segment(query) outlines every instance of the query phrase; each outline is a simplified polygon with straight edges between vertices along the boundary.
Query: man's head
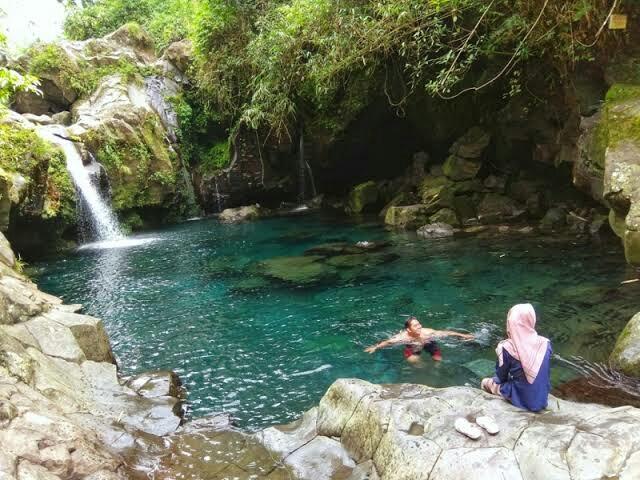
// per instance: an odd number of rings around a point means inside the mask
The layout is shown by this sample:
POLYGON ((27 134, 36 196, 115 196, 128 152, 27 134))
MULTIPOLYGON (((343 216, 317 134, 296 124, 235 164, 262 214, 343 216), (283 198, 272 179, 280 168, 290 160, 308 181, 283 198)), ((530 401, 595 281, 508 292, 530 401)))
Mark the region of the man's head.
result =
POLYGON ((420 323, 416 317, 412 316, 411 316, 406 320, 405 324, 405 328, 408 332, 409 333, 415 335, 419 334, 422 328, 422 327, 420 323))

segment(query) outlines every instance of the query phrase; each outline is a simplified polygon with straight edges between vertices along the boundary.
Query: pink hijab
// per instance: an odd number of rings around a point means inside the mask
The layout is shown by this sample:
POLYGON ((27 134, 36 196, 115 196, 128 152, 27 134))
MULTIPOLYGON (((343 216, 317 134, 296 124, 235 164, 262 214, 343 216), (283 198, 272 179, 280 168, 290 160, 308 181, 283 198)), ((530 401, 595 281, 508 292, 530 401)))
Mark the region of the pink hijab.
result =
POLYGON ((508 339, 501 341, 498 345, 496 352, 498 354, 499 366, 503 364, 502 350, 506 349, 510 355, 521 362, 528 383, 532 384, 537 376, 546 353, 549 340, 545 337, 539 336, 535 330, 536 316, 535 311, 532 305, 527 303, 514 305, 509 311, 507 317, 507 331, 508 339))

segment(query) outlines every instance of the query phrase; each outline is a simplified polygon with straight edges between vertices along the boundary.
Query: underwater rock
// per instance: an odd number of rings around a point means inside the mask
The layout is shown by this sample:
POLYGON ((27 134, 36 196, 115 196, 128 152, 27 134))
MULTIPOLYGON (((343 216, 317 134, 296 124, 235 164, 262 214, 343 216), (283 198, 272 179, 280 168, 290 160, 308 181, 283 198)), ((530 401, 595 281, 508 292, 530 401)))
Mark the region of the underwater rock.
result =
POLYGON ((336 269, 328 264, 322 263, 324 257, 315 255, 303 255, 305 256, 287 257, 276 257, 260 262, 258 268, 265 276, 288 283, 296 285, 307 285, 324 282, 334 278, 337 273, 336 269))
POLYGON ((381 250, 389 246, 390 242, 360 241, 354 244, 345 242, 336 242, 319 245, 305 250, 304 255, 317 255, 331 257, 331 256, 346 255, 354 255, 381 250))

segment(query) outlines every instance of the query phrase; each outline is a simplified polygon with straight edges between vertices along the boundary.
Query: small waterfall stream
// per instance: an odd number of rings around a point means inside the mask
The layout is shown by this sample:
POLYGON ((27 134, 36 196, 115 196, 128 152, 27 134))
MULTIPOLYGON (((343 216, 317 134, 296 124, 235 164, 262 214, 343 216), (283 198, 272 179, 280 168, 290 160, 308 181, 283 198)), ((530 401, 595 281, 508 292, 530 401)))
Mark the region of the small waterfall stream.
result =
POLYGON ((42 126, 37 129, 39 136, 61 147, 65 155, 67 167, 75 185, 77 193, 86 204, 90 218, 91 229, 95 236, 95 241, 108 241, 121 240, 125 238, 121 230, 118 222, 113 212, 101 196, 96 186, 91 180, 88 169, 83 164, 82 159, 75 145, 70 141, 64 138, 67 134, 63 127, 55 126, 42 126))

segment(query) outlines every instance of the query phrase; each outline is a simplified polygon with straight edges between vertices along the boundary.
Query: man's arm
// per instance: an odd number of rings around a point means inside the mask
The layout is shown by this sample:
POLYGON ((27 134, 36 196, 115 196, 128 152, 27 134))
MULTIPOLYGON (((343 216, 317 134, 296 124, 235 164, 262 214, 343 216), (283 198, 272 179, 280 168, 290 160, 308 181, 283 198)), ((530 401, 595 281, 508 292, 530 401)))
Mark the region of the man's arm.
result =
POLYGON ((374 353, 377 349, 386 347, 392 345, 403 343, 405 343, 404 335, 403 331, 393 336, 386 340, 380 342, 374 345, 368 347, 363 350, 368 353, 374 353))
POLYGON ((431 333, 432 336, 437 337, 442 337, 453 336, 461 338, 465 340, 472 340, 476 338, 473 334, 469 334, 463 333, 447 330, 433 330, 431 333))

